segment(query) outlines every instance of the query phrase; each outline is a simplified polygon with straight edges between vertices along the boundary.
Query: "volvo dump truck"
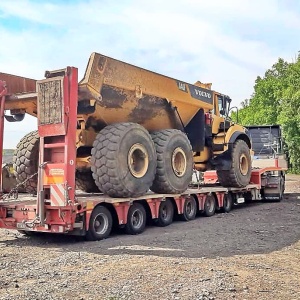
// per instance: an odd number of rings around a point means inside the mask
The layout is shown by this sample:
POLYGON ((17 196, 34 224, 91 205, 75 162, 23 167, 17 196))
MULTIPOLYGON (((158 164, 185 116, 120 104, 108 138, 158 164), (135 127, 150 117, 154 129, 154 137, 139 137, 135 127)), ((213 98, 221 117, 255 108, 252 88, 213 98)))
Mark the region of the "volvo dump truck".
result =
MULTIPOLYGON (((9 86, 0 80, 0 133, 4 128, 4 118, 10 121, 20 121, 26 112, 37 116, 38 131, 26 135, 18 144, 14 164, 21 184, 38 190, 36 195, 27 194, 16 197, 17 186, 10 193, 0 196, 0 228, 15 229, 30 235, 37 232, 58 233, 86 236, 87 240, 100 240, 109 236, 113 227, 123 226, 128 234, 140 234, 145 229, 146 221, 151 219, 159 226, 166 226, 172 223, 175 215, 186 221, 194 220, 198 211, 210 218, 218 209, 228 213, 233 206, 247 201, 268 199, 282 200, 283 186, 277 183, 284 181, 281 168, 275 166, 251 170, 249 183, 242 187, 227 187, 214 183, 186 189, 185 183, 189 178, 194 164, 201 169, 216 165, 218 170, 212 174, 205 172, 214 182, 218 181, 217 174, 224 182, 226 173, 229 177, 227 183, 245 184, 240 179, 248 178, 250 163, 248 159, 250 142, 243 132, 243 128, 233 124, 220 115, 219 104, 222 110, 228 109, 229 98, 198 85, 191 85, 122 63, 97 54, 93 54, 83 81, 78 84, 77 69, 73 67, 46 73, 46 79, 36 82, 37 90, 31 93, 8 95, 9 86), (92 168, 93 173, 86 182, 91 182, 106 193, 78 193, 75 184, 76 172, 83 172, 92 168), (280 179, 275 183, 269 174, 276 171, 280 179), (201 96, 211 99, 206 101, 197 98, 201 90, 201 96), (11 115, 4 115, 5 108, 11 110, 11 115), (138 74, 128 81, 129 74, 138 74), (137 82, 140 88, 133 88, 137 82), (156 118, 156 122, 152 123, 152 118, 156 118), (152 84, 158 88, 151 89, 152 84)), ((3 134, 0 134, 0 157, 3 153, 3 134)), ((19 85, 24 91, 29 85, 19 85)))
MULTIPOLYGON (((94 52, 89 60, 84 77, 77 85, 76 94, 65 103, 64 97, 67 92, 64 83, 70 69, 45 72, 46 79, 36 82, 36 89, 31 88, 32 81, 26 79, 22 89, 21 84, 5 97, 4 110, 11 113, 5 118, 9 121, 21 121, 26 113, 37 117, 39 129, 25 136, 18 144, 14 159, 14 166, 18 181, 23 182, 29 192, 39 191, 38 185, 42 186, 42 177, 32 176, 38 172, 38 156, 40 148, 40 164, 46 162, 51 158, 55 164, 60 162, 64 138, 67 128, 72 123, 64 123, 72 108, 76 122, 73 126, 74 134, 70 148, 77 153, 73 163, 76 167, 76 178, 77 186, 87 192, 102 192, 112 197, 135 197, 143 195, 150 189, 156 193, 180 193, 186 190, 191 180, 193 169, 201 170, 216 169, 219 181, 223 186, 240 187, 246 186, 249 182, 251 174, 250 140, 243 127, 232 122, 228 118, 231 99, 227 96, 211 90, 211 85, 198 82, 191 84, 155 73, 94 52)), ((45 172, 60 172, 58 168, 52 167, 48 164, 45 172)), ((10 87, 11 79, 6 75, 6 84, 10 87)))

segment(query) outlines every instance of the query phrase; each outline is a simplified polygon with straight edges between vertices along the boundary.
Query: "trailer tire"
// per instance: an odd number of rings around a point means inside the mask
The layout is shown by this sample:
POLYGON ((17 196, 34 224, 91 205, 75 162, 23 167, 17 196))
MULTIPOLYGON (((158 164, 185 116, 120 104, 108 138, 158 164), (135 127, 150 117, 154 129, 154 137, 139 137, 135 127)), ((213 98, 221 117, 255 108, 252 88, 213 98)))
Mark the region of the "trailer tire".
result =
POLYGON ((245 141, 241 140, 237 140, 233 145, 230 153, 231 157, 231 166, 229 170, 217 170, 217 174, 219 182, 222 186, 227 187, 244 187, 249 184, 251 175, 251 158, 249 148, 245 141))
POLYGON ((232 210, 233 206, 233 198, 231 194, 229 193, 224 195, 223 204, 223 208, 222 206, 221 211, 225 213, 229 213, 232 210))
POLYGON ((156 225, 163 227, 170 225, 173 221, 174 213, 174 208, 172 203, 170 199, 166 199, 165 201, 161 201, 159 208, 158 217, 155 221, 156 225))
POLYGON ((180 216, 181 220, 186 221, 194 220, 196 216, 197 212, 197 207, 196 200, 193 198, 195 197, 187 197, 184 203, 183 212, 180 216))
POLYGON ((75 176, 76 188, 84 192, 89 193, 99 193, 101 192, 98 187, 95 183, 94 178, 93 178, 91 169, 90 169, 82 171, 76 170, 75 176))
POLYGON ((128 211, 127 218, 127 222, 125 226, 125 230, 127 234, 135 235, 138 234, 142 233, 145 229, 146 223, 146 213, 145 209, 142 204, 138 203, 133 203, 130 207, 128 211))
POLYGON ((146 129, 140 125, 135 123, 118 123, 106 127, 99 132, 93 145, 91 162, 93 175, 96 184, 102 192, 112 197, 137 197, 146 193, 149 189, 154 179, 156 167, 156 156, 155 147, 150 135, 146 129))
POLYGON ((210 217, 214 215, 216 210, 216 200, 214 196, 214 195, 210 194, 212 195, 207 195, 205 200, 204 207, 204 214, 206 217, 210 217))
POLYGON ((89 225, 88 229, 86 233, 86 239, 90 241, 102 240, 103 239, 107 238, 110 234, 112 229, 113 223, 113 221, 112 216, 110 212, 106 207, 102 206, 96 206, 92 212, 89 223, 89 225))
POLYGON ((156 175, 150 190, 156 193, 177 194, 184 192, 188 187, 192 179, 193 169, 193 157, 192 148, 189 140, 185 134, 179 130, 173 129, 167 129, 152 133, 151 135, 156 148, 157 158, 157 164, 156 175))
POLYGON ((34 174, 38 171, 39 147, 39 142, 40 144, 39 138, 38 131, 32 131, 23 137, 17 145, 14 153, 13 160, 13 168, 15 173, 16 179, 18 183, 24 182, 26 179, 29 179, 24 185, 24 189, 29 193, 36 194, 37 190, 37 175, 31 179, 28 178, 34 174))

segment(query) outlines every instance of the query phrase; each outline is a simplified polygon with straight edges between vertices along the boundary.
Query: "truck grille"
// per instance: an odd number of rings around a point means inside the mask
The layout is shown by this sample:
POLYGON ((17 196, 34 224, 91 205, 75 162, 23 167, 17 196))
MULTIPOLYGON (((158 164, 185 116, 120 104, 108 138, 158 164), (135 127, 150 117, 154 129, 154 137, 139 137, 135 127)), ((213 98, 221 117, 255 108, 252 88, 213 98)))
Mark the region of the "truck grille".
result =
POLYGON ((53 124, 62 123, 63 99, 62 79, 52 79, 48 80, 39 81, 37 85, 38 101, 38 109, 39 121, 40 125, 53 124))

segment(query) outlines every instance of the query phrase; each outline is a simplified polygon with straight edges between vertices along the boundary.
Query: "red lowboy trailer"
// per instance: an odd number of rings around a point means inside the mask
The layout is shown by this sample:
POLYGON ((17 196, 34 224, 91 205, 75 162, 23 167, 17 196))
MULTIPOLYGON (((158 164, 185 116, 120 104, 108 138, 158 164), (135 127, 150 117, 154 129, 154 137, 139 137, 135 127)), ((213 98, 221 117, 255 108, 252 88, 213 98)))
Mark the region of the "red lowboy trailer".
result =
MULTIPOLYGON (((252 171, 250 184, 243 188, 237 188, 223 187, 218 184, 215 171, 207 171, 204 176, 204 184, 189 188, 185 192, 178 194, 161 194, 149 193, 136 198, 114 198, 98 193, 88 194, 76 193, 75 179, 77 111, 78 86, 77 69, 72 66, 62 70, 48 73, 47 79, 37 82, 39 92, 57 85, 56 92, 60 94, 62 104, 51 108, 59 118, 59 122, 45 122, 45 118, 40 119, 39 115, 45 113, 43 102, 38 102, 37 112, 38 120, 38 131, 40 139, 39 150, 39 166, 37 174, 38 178, 37 196, 22 195, 17 199, 12 199, 9 194, 3 194, 0 203, 0 227, 22 231, 23 233, 40 232, 59 233, 85 236, 90 240, 100 240, 109 236, 113 226, 117 225, 124 226, 128 234, 139 234, 145 229, 147 219, 152 218, 158 226, 166 226, 172 223, 175 214, 179 215, 182 220, 189 221, 195 219, 197 212, 201 211, 206 216, 212 216, 218 210, 229 212, 234 205, 253 200, 260 200, 269 199, 278 201, 282 200, 284 189, 284 169, 274 165, 268 167, 255 169, 252 171)), ((3 150, 4 106, 6 88, 4 82, 0 82, 1 115, 0 130, 0 158, 3 150)))

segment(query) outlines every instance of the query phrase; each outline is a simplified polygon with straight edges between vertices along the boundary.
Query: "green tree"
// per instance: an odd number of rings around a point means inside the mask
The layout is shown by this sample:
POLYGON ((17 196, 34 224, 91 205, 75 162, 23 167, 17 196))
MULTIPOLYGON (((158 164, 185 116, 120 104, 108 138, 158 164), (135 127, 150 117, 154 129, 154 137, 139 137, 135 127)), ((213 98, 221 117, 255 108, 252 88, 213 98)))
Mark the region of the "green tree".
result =
MULTIPOLYGON (((238 122, 244 125, 262 125, 281 124, 284 137, 289 150, 290 160, 293 172, 300 172, 300 56, 299 54, 295 62, 289 63, 280 58, 270 69, 266 71, 263 78, 257 77, 254 87, 254 92, 251 98, 240 103, 242 107, 238 113, 238 122)), ((233 120, 237 120, 237 112, 232 112, 231 116, 233 120)))

